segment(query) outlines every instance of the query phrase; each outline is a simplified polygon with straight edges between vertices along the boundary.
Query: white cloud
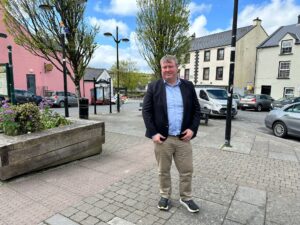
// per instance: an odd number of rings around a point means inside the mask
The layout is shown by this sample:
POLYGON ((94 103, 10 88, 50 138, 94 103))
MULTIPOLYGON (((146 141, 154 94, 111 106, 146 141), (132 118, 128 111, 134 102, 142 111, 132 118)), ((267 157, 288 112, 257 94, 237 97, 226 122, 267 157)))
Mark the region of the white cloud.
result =
POLYGON ((201 3, 203 4, 198 5, 194 2, 192 2, 189 4, 189 8, 191 16, 197 13, 209 12, 211 10, 212 6, 211 4, 207 4, 201 3))
MULTIPOLYGON (((130 42, 128 43, 124 43, 119 45, 119 60, 130 60, 134 62, 136 62, 137 69, 141 72, 146 72, 151 73, 151 71, 146 62, 143 58, 139 53, 137 46, 137 43, 135 39, 135 34, 133 31, 130 35, 130 42), (124 45, 128 45, 126 46, 124 48, 124 45)), ((97 49, 89 65, 90 67, 110 69, 112 65, 116 63, 116 49, 114 46, 108 45, 100 45, 97 49)))
POLYGON ((133 16, 135 15, 137 11, 137 7, 136 0, 111 0, 109 6, 107 7, 101 7, 101 3, 99 0, 95 5, 95 11, 104 13, 108 14, 112 14, 126 16, 133 16))
POLYGON ((221 32, 225 30, 219 28, 211 31, 207 30, 206 26, 207 24, 207 20, 205 16, 204 15, 200 15, 192 21, 190 21, 190 27, 189 31, 190 35, 194 34, 195 33, 197 38, 198 37, 199 37, 207 35, 214 33, 221 32))
POLYGON ((98 19, 95 17, 88 17, 87 19, 92 26, 96 26, 96 25, 100 27, 100 33, 109 32, 110 32, 113 34, 117 33, 116 32, 116 26, 118 26, 119 32, 120 35, 124 36, 128 36, 129 31, 129 27, 124 23, 122 21, 118 21, 114 19, 102 20, 104 19, 98 19))
POLYGON ((246 6, 238 16, 238 27, 244 26, 251 25, 253 20, 258 16, 262 21, 262 25, 269 34, 273 32, 281 26, 293 24, 297 23, 297 17, 300 11, 300 5, 297 5, 294 0, 273 0, 268 4, 264 3, 255 5, 253 4, 246 6))

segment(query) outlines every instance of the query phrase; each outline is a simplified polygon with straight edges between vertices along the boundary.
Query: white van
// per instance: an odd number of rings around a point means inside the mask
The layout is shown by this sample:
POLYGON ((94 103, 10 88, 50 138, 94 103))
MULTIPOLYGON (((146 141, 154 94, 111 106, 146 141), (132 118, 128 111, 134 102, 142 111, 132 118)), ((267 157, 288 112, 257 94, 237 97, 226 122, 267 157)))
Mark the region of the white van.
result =
MULTIPOLYGON (((196 92, 198 95, 198 97, 201 108, 206 108, 211 110, 211 115, 222 116, 226 116, 227 106, 227 102, 228 94, 226 90, 221 88, 196 88, 196 92)), ((233 117, 238 114, 237 113, 237 105, 235 101, 233 101, 232 104, 232 117, 233 117)))

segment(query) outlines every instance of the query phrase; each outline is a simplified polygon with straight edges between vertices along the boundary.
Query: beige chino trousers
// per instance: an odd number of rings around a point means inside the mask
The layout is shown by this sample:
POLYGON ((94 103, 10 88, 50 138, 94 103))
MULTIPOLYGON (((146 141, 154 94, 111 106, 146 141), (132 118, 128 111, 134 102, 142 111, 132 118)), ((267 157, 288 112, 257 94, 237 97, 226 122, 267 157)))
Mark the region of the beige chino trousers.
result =
POLYGON ((175 164, 179 173, 180 183, 179 185, 180 197, 183 200, 190 200, 192 197, 192 182, 193 164, 192 149, 190 141, 188 142, 181 141, 178 137, 169 136, 165 141, 161 144, 156 143, 154 148, 155 152, 155 156, 158 164, 159 179, 160 189, 160 196, 166 198, 170 198, 172 190, 171 183, 171 176, 170 171, 172 163, 172 159, 174 159, 175 164))

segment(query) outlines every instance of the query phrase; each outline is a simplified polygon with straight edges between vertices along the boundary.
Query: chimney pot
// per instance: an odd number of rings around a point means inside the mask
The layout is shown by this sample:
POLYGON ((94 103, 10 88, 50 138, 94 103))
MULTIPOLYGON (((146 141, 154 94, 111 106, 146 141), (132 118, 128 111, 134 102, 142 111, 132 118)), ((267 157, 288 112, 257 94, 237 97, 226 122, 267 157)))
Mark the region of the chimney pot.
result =
POLYGON ((261 18, 260 20, 258 16, 257 18, 253 20, 253 26, 260 26, 261 24, 261 20, 262 22, 261 18))

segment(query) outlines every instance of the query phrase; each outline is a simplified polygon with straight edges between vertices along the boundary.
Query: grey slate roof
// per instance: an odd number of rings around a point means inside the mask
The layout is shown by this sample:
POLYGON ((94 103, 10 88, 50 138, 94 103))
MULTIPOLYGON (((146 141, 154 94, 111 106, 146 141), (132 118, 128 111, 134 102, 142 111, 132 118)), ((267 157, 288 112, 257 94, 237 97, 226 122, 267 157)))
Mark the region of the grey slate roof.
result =
MULTIPOLYGON (((231 43, 231 35, 232 31, 230 30, 228 31, 222 32, 205 36, 193 39, 191 43, 190 51, 193 51, 207 49, 217 47, 230 45, 231 43)), ((238 28, 237 31, 237 36, 236 41, 237 41, 241 38, 253 28, 256 27, 251 25, 246 27, 238 28)))
POLYGON ((86 68, 84 78, 85 81, 93 81, 93 78, 97 79, 103 72, 106 69, 90 68, 86 68))
POLYGON ((288 33, 296 39, 296 44, 300 44, 300 24, 292 24, 294 25, 283 26, 279 28, 265 40, 262 44, 258 46, 258 48, 262 48, 269 47, 277 46, 279 45, 279 41, 288 33))

